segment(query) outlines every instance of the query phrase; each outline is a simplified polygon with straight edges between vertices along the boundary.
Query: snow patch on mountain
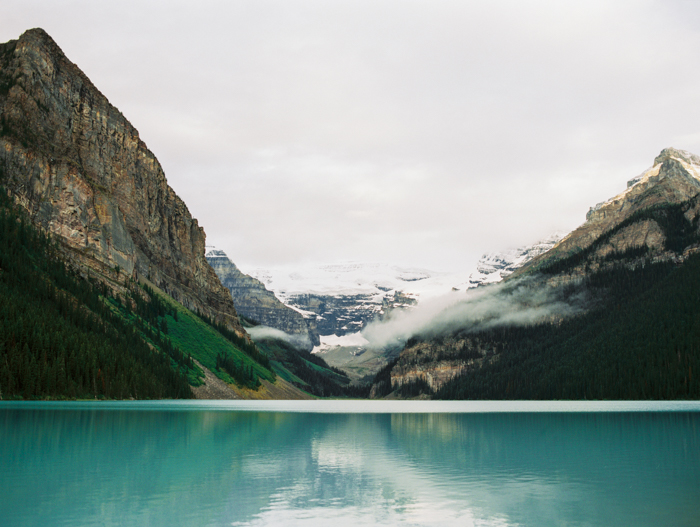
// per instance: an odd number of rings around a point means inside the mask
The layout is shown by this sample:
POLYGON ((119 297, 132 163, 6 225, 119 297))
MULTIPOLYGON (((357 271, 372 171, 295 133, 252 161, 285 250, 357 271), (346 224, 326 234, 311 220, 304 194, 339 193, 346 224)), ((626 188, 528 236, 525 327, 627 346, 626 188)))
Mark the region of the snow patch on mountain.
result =
POLYGON ((283 267, 260 269, 252 269, 248 273, 262 282, 285 303, 300 295, 312 295, 321 296, 330 295, 338 297, 362 295, 373 303, 379 304, 394 292, 399 291, 415 299, 421 297, 438 295, 450 290, 454 283, 469 276, 469 272, 459 274, 437 272, 424 269, 407 268, 377 263, 346 262, 337 264, 312 265, 290 268, 283 267))
POLYGON ((314 353, 325 351, 333 347, 346 347, 361 348, 368 345, 369 341, 359 332, 348 334, 342 336, 328 335, 321 336, 321 344, 314 349, 314 353))
POLYGON ((532 245, 486 254, 478 261, 475 272, 471 273, 467 282, 460 284, 456 289, 466 289, 499 282, 534 258, 550 250, 557 242, 563 238, 563 233, 557 232, 532 245))

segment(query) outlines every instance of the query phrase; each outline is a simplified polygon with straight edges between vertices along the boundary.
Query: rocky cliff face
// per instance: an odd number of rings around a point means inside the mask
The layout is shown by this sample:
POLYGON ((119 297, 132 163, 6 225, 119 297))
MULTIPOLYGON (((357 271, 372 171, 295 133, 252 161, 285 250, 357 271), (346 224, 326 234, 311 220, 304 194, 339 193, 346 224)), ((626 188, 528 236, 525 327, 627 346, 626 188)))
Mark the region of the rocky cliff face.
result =
MULTIPOLYGON (((437 391, 450 381, 465 372, 481 368, 484 364, 497 361, 499 357, 494 349, 477 338, 462 336, 450 336, 443 338, 409 343, 399 356, 396 363, 391 369, 390 376, 391 388, 395 390, 405 385, 422 381, 430 387, 433 391, 437 391)), ((375 398, 379 396, 376 384, 370 394, 370 398, 375 398)))
POLYGON ((231 293, 237 312, 241 315, 257 323, 284 331, 289 334, 300 336, 307 341, 309 350, 320 343, 319 336, 314 327, 310 328, 309 324, 302 314, 288 307, 278 300, 272 291, 268 290, 262 282, 241 272, 222 250, 211 250, 206 255, 207 260, 214 270, 222 283, 231 293))
POLYGON ((119 277, 148 278, 183 304, 228 325, 243 335, 230 294, 221 284, 205 258, 205 234, 182 201, 169 186, 159 162, 141 139, 137 131, 76 66, 66 58, 56 43, 41 28, 26 31, 18 40, 0 45, 0 176, 2 184, 20 205, 26 209, 35 223, 61 241, 68 260, 108 282, 119 277))

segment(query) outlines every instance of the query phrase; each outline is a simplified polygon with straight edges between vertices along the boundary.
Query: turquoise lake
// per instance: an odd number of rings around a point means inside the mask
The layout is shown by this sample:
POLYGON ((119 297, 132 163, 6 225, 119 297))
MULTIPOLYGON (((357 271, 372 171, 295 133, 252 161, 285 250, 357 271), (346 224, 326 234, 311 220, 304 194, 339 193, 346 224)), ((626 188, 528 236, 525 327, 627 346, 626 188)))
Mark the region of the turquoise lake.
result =
POLYGON ((700 403, 586 403, 310 401, 226 402, 0 403, 0 526, 349 526, 360 525, 445 526, 700 526, 700 403))

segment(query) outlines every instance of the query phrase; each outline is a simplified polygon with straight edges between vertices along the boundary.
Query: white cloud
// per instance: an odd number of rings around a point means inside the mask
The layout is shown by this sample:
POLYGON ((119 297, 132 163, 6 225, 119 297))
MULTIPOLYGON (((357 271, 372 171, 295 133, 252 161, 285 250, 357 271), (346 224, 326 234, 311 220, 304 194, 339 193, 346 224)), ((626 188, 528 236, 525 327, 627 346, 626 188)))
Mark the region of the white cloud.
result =
POLYGON ((296 335, 287 333, 278 329, 266 326, 254 326, 256 327, 247 328, 247 331, 254 340, 261 340, 272 339, 281 340, 295 347, 303 349, 310 349, 311 343, 307 335, 296 335))
POLYGON ((464 292, 456 292, 422 302, 413 309, 393 311, 387 319, 370 323, 362 331, 362 336, 369 341, 369 346, 380 349, 393 345, 402 344, 414 336, 428 337, 448 334, 460 330, 470 331, 505 325, 525 325, 549 321, 581 313, 589 302, 584 289, 574 293, 570 291, 565 295, 563 289, 547 285, 539 281, 525 278, 505 283, 500 283, 468 290, 464 292))
POLYGON ((543 2, 312 1, 168 2, 55 2, 28 0, 4 7, 0 41, 12 39, 29 27, 42 26, 137 128, 163 165, 169 181, 204 227, 210 242, 225 249, 237 263, 249 265, 335 259, 374 260, 447 269, 471 266, 480 253, 538 239, 557 229, 572 229, 582 222, 588 207, 624 189, 625 181, 644 170, 663 147, 674 146, 700 153, 697 125, 700 120, 700 28, 693 24, 699 9, 691 2, 587 2, 583 4, 543 2))

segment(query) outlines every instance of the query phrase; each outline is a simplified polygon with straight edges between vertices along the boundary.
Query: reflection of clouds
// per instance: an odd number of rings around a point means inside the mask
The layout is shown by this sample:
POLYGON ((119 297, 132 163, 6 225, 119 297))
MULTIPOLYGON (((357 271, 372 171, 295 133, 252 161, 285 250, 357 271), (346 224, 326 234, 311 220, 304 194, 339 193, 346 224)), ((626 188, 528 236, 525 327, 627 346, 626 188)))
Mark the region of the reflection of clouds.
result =
POLYGON ((264 511, 249 522, 232 522, 232 526, 247 526, 251 527, 274 526, 298 527, 357 526, 443 526, 478 527, 506 527, 512 524, 501 518, 484 519, 475 517, 471 510, 460 511, 436 510, 435 504, 419 504, 405 510, 394 510, 381 507, 369 510, 365 507, 350 507, 338 508, 318 507, 301 510, 290 510, 284 507, 264 511))
MULTIPOLYGON (((463 482, 435 472, 431 459, 425 465, 412 459, 394 442, 393 423, 397 418, 410 429, 417 431, 423 426, 439 425, 436 429, 451 439, 460 429, 446 419, 434 420, 433 416, 419 416, 417 421, 406 420, 399 416, 331 416, 333 424, 311 439, 309 447, 310 460, 305 470, 295 473, 294 484, 274 489, 267 506, 247 521, 232 523, 239 526, 286 525, 417 525, 501 526, 512 525, 504 514, 488 514, 482 506, 474 506, 473 502, 489 503, 489 498, 478 494, 475 501, 464 489, 463 482)), ((251 459, 255 471, 261 465, 251 459)), ((286 469, 277 465, 278 472, 286 469)))
POLYGON ((473 510, 479 512, 475 525, 527 525, 533 521, 533 512, 538 525, 565 525, 577 516, 566 505, 572 501, 580 503, 584 497, 596 497, 588 482, 568 481, 565 464, 560 465, 561 470, 550 470, 564 459, 559 459, 559 452, 547 450, 547 441, 540 437, 536 446, 531 443, 532 434, 540 435, 544 429, 542 425, 552 418, 540 416, 530 420, 525 416, 430 414, 396 414, 391 416, 392 439, 406 458, 419 465, 421 477, 430 484, 420 490, 441 502, 441 510, 456 509, 467 500, 473 510), (543 456, 552 456, 544 462, 543 456))
POLYGON ((665 477, 666 471, 645 471, 630 462, 656 456, 664 464, 672 458, 663 446, 669 442, 657 418, 638 415, 636 428, 627 429, 628 422, 613 415, 579 414, 443 414, 379 415, 324 415, 325 426, 306 436, 306 448, 301 445, 295 451, 307 461, 303 464, 287 458, 286 464, 297 468, 292 482, 271 489, 269 502, 238 525, 362 525, 447 525, 474 526, 606 524, 610 518, 627 518, 632 525, 654 525, 650 517, 639 512, 639 496, 656 502, 660 492, 678 494, 672 509, 689 512, 693 502, 686 487, 665 477))
POLYGON ((697 525, 697 490, 700 486, 700 412, 579 413, 369 414, 244 412, 141 412, 119 411, 60 412, 55 411, 0 413, 0 507, 6 525, 232 525, 423 525, 607 525, 612 517, 619 525, 697 525))
POLYGON ((363 456, 364 450, 356 444, 338 444, 332 441, 314 438, 311 443, 311 453, 313 458, 320 469, 337 470, 341 472, 354 471, 361 471, 364 464, 364 460, 363 456))
POLYGON ((280 468, 280 459, 276 457, 271 459, 263 459, 258 456, 249 456, 243 460, 243 473, 245 477, 260 479, 261 478, 270 478, 278 475, 280 468))

